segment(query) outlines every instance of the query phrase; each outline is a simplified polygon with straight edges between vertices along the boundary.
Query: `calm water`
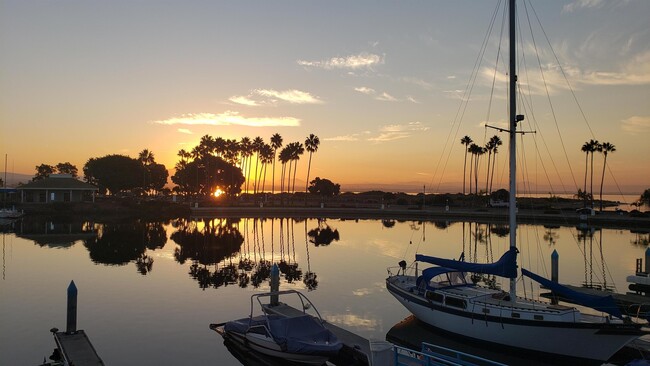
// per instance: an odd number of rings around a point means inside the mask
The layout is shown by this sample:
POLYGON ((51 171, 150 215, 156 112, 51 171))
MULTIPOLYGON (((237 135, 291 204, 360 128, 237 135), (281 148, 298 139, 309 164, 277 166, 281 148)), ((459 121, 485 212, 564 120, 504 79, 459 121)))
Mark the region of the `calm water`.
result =
MULTIPOLYGON (((3 264, 0 285, 0 365, 36 365, 51 354, 54 344, 49 328, 65 329, 66 289, 71 279, 78 287, 78 329, 85 329, 106 365, 150 365, 167 364, 210 365, 236 365, 240 364, 226 349, 220 336, 208 329, 207 325, 248 315, 251 294, 269 290, 268 274, 272 263, 279 264, 282 271, 281 288, 304 290, 328 321, 369 338, 383 340, 391 327, 410 314, 385 291, 386 268, 405 258, 410 261, 416 252, 457 258, 464 249, 467 258, 476 260, 497 259, 507 246, 507 228, 493 225, 466 223, 333 220, 254 219, 156 222, 152 223, 126 221, 117 223, 46 221, 25 218, 14 232, 2 234, 3 264)), ((520 226, 521 262, 524 267, 546 276, 550 271, 550 255, 555 248, 560 254, 560 280, 565 283, 615 286, 619 292, 627 291, 625 277, 635 271, 635 259, 644 256, 650 236, 623 230, 580 230, 574 227, 527 226, 520 226)), ((525 284, 529 295, 531 285, 525 284)))

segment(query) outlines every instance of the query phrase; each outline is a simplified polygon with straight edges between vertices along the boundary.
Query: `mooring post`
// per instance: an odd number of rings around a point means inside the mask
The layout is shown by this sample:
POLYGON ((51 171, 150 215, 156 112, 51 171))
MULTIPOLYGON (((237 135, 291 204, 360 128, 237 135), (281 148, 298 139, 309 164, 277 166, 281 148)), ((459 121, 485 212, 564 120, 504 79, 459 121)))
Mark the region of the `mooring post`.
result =
POLYGON ((559 281, 559 255, 556 250, 554 250, 551 255, 551 265, 552 263, 551 280, 554 282, 558 283, 559 281))
MULTIPOLYGON (((556 283, 560 282, 559 281, 559 255, 556 250, 554 250, 551 255, 551 263, 552 267, 551 272, 551 280, 556 283)), ((558 300, 556 296, 552 296, 551 299, 551 303, 555 305, 559 304, 558 303, 558 300)))
POLYGON ((645 273, 650 273, 650 248, 647 248, 645 252, 645 273))
POLYGON ((77 314, 77 297, 78 291, 76 286, 73 280, 72 280, 67 290, 67 322, 66 333, 70 334, 76 332, 77 314))
MULTIPOLYGON (((271 270, 271 278, 270 282, 271 292, 278 292, 279 290, 280 278, 280 273, 277 264, 274 264, 271 270)), ((277 306, 279 302, 279 295, 275 294, 271 295, 270 304, 272 306, 277 306)))

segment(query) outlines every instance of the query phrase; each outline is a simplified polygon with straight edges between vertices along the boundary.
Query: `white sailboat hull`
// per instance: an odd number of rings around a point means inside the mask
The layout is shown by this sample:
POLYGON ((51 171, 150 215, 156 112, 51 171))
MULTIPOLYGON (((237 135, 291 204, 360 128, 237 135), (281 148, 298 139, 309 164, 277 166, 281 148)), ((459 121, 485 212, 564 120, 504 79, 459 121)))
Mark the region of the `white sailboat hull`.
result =
POLYGON ((620 329, 615 326, 577 323, 573 322, 546 322, 541 321, 536 325, 531 325, 529 321, 520 323, 504 317, 501 321, 487 320, 478 314, 467 311, 446 311, 438 309, 422 298, 387 282, 388 291, 407 309, 420 320, 436 328, 462 336, 485 342, 495 343, 506 346, 576 358, 606 361, 626 344, 639 336, 638 332, 620 329))

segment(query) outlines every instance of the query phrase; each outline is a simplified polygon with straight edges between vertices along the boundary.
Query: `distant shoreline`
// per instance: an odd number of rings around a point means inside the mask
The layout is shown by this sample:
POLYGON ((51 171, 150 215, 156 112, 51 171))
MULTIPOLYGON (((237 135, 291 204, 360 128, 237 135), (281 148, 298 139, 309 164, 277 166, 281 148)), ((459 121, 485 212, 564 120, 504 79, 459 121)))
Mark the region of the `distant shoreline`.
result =
MULTIPOLYGON (((17 208, 22 209, 28 215, 51 217, 71 217, 84 219, 103 220, 138 218, 148 220, 166 220, 180 218, 191 218, 195 219, 252 217, 267 218, 308 218, 414 220, 459 222, 469 220, 488 223, 507 224, 507 208, 491 208, 479 203, 484 201, 485 197, 473 197, 446 195, 433 204, 424 205, 384 203, 366 195, 352 199, 338 199, 333 202, 323 202, 310 196, 287 197, 264 203, 250 199, 235 202, 229 205, 208 201, 189 200, 184 202, 174 202, 167 200, 144 200, 132 198, 117 198, 105 199, 92 203, 15 204, 17 208), (447 207, 447 202, 456 202, 447 207)), ((618 206, 616 202, 604 202, 604 206, 610 209, 591 216, 578 214, 575 209, 583 206, 583 202, 575 199, 551 198, 520 198, 518 202, 518 223, 570 226, 583 225, 598 227, 650 231, 650 212, 617 212, 610 208, 618 206)))

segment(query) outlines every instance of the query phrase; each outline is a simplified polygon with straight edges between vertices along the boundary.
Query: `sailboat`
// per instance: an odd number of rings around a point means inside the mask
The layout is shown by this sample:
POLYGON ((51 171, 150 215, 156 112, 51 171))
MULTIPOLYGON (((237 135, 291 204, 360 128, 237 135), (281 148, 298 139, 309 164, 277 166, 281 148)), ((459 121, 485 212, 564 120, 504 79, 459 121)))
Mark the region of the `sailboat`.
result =
POLYGON ((9 220, 16 219, 22 217, 24 213, 22 211, 18 211, 14 206, 10 209, 6 207, 7 185, 6 187, 7 181, 7 154, 5 154, 5 167, 4 171, 3 202, 3 206, 0 210, 0 220, 4 219, 5 220, 9 220))
POLYGON ((509 200, 509 249, 497 262, 486 264, 469 263, 462 260, 456 260, 420 255, 416 255, 414 264, 408 268, 406 261, 401 261, 396 273, 391 268, 386 282, 387 290, 405 307, 421 321, 446 332, 504 346, 574 358, 605 361, 625 345, 643 334, 640 325, 623 316, 611 296, 601 297, 583 294, 576 292, 522 268, 521 273, 564 298, 571 298, 573 302, 596 310, 592 312, 585 312, 573 307, 520 297, 516 293, 516 279, 520 276, 517 263, 516 196, 516 144, 517 124, 525 118, 516 111, 516 95, 515 0, 509 0, 509 36, 510 40, 509 81, 509 200), (493 275, 509 279, 509 292, 498 289, 484 287, 466 280, 467 272, 493 275), (418 263, 435 265, 418 272, 418 263))

